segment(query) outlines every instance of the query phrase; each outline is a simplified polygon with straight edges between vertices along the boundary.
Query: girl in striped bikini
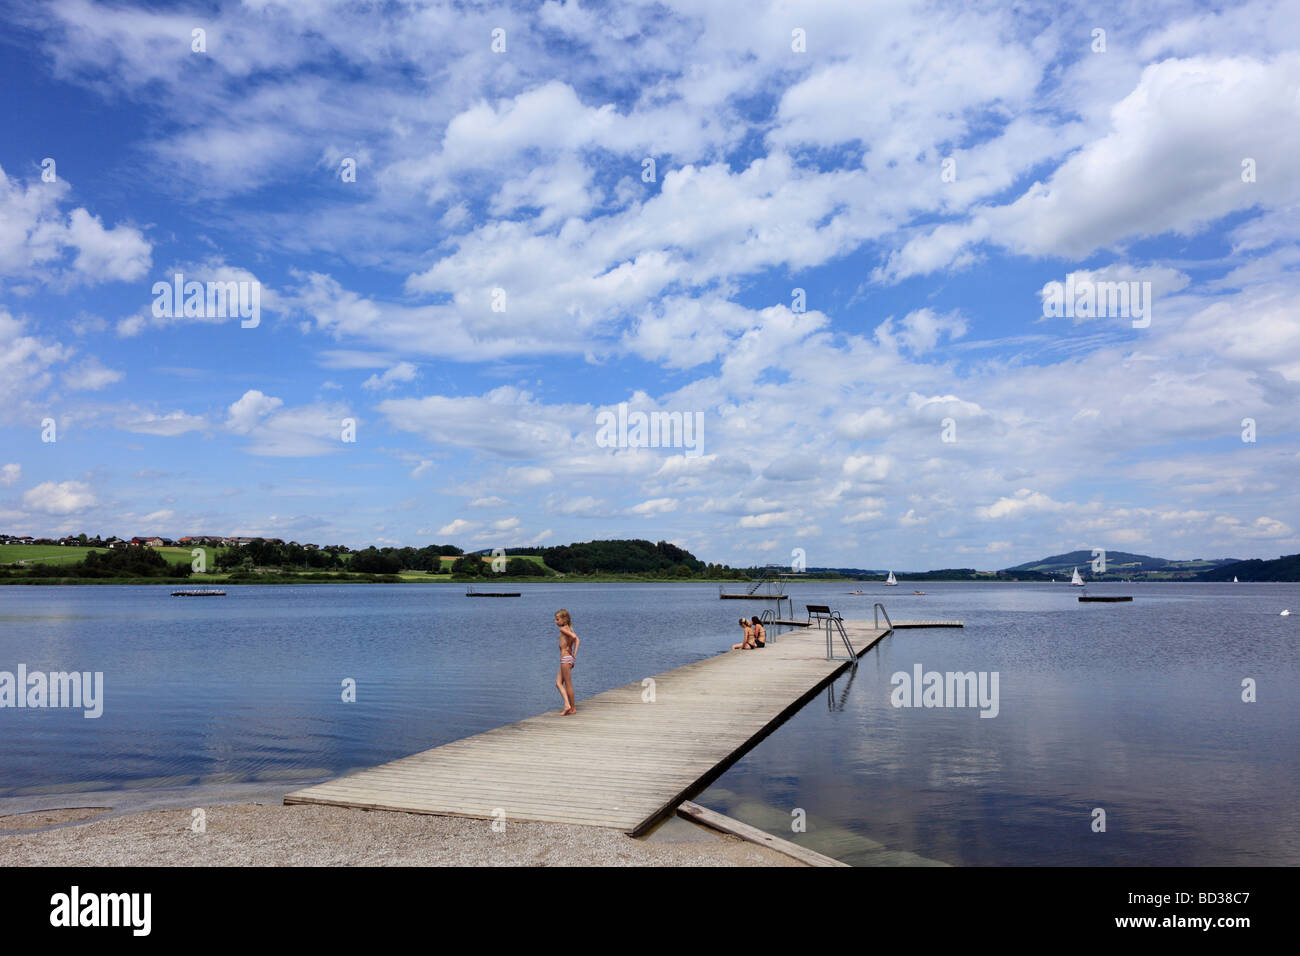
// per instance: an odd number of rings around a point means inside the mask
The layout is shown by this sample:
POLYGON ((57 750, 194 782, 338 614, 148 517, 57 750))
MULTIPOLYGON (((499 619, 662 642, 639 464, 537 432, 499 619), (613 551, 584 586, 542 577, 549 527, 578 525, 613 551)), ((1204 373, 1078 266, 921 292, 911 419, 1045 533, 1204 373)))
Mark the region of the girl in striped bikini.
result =
POLYGON ((570 613, 565 609, 560 609, 555 614, 555 623, 560 630, 559 647, 561 655, 559 669, 556 680, 556 685, 566 705, 560 714, 567 716, 576 713, 576 699, 572 679, 572 671, 576 663, 576 654, 580 640, 573 630, 570 613))

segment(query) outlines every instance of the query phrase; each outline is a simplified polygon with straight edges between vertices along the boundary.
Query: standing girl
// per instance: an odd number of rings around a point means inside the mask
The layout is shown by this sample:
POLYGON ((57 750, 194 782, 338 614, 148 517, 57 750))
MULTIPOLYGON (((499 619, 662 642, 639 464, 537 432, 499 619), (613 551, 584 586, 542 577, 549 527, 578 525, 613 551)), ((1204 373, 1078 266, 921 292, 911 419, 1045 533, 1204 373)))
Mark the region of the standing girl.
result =
POLYGON ((565 706, 560 714, 568 716, 576 713, 576 699, 572 679, 572 671, 576 663, 576 655, 580 640, 573 630, 570 613, 565 609, 560 609, 555 614, 555 623, 560 630, 559 647, 561 656, 559 669, 556 680, 556 686, 561 694, 565 706))

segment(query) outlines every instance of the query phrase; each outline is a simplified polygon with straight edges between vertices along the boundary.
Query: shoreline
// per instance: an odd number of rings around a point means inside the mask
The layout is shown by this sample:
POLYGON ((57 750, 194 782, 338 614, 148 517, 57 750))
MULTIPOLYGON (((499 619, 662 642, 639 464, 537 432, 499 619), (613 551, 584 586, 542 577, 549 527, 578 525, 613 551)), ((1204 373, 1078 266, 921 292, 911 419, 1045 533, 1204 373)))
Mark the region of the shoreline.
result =
POLYGON ((44 808, 14 812, 0 803, 0 866, 418 866, 807 866, 805 862, 778 850, 673 816, 644 837, 634 838, 609 828, 505 820, 504 829, 493 830, 493 820, 323 806, 279 804, 284 789, 255 784, 226 789, 230 802, 211 792, 208 799, 181 799, 181 793, 147 792, 121 806, 120 790, 61 795, 44 808), (263 791, 250 802, 250 796, 249 787, 263 791), (201 832, 194 827, 201 815, 201 832))

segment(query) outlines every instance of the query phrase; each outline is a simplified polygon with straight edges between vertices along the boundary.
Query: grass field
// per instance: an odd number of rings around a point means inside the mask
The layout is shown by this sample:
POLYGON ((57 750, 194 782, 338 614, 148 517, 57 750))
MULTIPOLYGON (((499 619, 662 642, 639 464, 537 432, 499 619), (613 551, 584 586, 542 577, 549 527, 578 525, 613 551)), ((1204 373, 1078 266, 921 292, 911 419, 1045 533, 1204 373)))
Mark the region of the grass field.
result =
MULTIPOLYGON (((86 555, 92 551, 107 552, 108 548, 94 548, 75 546, 43 545, 15 545, 0 545, 0 564, 15 564, 21 561, 55 564, 74 563, 83 560, 86 555)), ((191 548, 167 548, 157 549, 170 564, 190 564, 194 559, 191 548)), ((203 549, 206 553, 207 568, 213 568, 215 564, 215 557, 222 549, 208 547, 203 549)))
POLYGON ((156 549, 172 564, 190 564, 195 560, 192 551, 200 548, 205 554, 206 567, 210 570, 214 570, 216 557, 226 549, 202 546, 194 547, 179 547, 173 548, 167 547, 156 549))
MULTIPOLYGON (((506 554, 507 559, 519 558, 545 567, 544 561, 540 555, 528 555, 506 554)), ((458 556, 441 556, 440 560, 444 570, 449 570, 451 566, 458 558, 458 556)), ((481 555, 481 559, 489 563, 492 559, 491 555, 481 555)))
POLYGON ((91 551, 107 551, 103 548, 69 547, 53 545, 7 545, 0 545, 0 564, 11 564, 20 561, 43 561, 47 563, 60 563, 80 561, 91 551))

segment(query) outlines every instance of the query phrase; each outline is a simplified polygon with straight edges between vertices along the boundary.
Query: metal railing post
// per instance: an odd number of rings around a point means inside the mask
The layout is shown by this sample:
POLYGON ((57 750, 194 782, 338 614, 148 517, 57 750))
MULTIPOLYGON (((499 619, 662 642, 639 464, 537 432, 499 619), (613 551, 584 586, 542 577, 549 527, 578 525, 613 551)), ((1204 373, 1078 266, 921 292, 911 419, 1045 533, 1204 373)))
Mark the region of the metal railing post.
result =
POLYGON ((834 656, 832 626, 838 631, 839 636, 849 655, 848 660, 855 661, 858 655, 848 636, 841 617, 835 616, 838 612, 833 612, 823 619, 826 633, 827 649, 827 660, 837 660, 838 658, 834 656))
POLYGON ((873 621, 875 630, 879 630, 879 615, 884 614, 889 630, 893 630, 892 621, 883 605, 878 602, 874 604, 873 613, 873 621))

